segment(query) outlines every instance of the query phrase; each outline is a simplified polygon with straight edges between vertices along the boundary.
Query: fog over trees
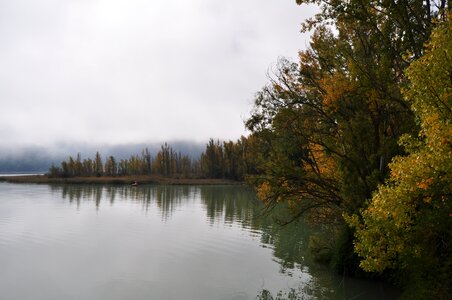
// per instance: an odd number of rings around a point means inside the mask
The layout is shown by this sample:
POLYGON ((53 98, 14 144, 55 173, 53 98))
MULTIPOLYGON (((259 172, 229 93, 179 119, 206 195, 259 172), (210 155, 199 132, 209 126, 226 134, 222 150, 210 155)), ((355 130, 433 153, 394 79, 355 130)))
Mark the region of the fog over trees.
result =
MULTIPOLYGON (((27 172, 46 173, 52 164, 58 165, 71 154, 75 156, 79 152, 82 157, 86 158, 91 155, 93 159, 95 154, 98 150, 104 157, 113 156, 117 159, 125 159, 134 154, 140 153, 142 149, 147 148, 152 154, 156 154, 159 150, 162 143, 158 142, 149 142, 151 143, 106 145, 86 144, 59 144, 47 147, 39 146, 26 146, 8 147, 5 145, 0 146, 0 173, 27 172)), ((204 147, 204 143, 200 143, 188 141, 168 141, 172 146, 179 151, 191 157, 198 157, 202 152, 204 147)))

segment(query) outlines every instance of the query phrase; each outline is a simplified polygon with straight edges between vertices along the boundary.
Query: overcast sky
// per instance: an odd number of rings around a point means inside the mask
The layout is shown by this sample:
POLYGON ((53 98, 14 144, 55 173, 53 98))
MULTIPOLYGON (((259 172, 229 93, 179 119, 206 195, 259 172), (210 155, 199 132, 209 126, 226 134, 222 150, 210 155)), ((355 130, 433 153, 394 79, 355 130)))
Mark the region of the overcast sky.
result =
POLYGON ((300 33, 300 22, 314 13, 314 8, 296 5, 293 0, 64 0, 0 0, 0 140, 1 146, 31 145, 48 146, 60 143, 101 143, 116 144, 185 140, 204 141, 209 138, 234 139, 245 133, 243 122, 252 107, 253 95, 267 82, 266 73, 279 56, 296 57, 298 50, 305 49, 308 44, 307 36, 300 33))

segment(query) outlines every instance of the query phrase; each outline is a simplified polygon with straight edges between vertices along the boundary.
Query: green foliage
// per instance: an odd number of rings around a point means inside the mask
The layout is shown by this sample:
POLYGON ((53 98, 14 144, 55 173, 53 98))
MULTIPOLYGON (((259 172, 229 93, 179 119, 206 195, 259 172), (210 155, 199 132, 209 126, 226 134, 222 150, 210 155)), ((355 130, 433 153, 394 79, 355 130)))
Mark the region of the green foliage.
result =
POLYGON ((103 164, 101 156, 99 152, 96 152, 95 158, 94 161, 94 174, 99 177, 100 176, 103 174, 103 164))
POLYGON ((116 160, 113 156, 109 156, 105 164, 104 168, 106 176, 113 176, 117 175, 117 167, 116 160))
POLYGON ((218 139, 216 142, 212 139, 210 139, 206 147, 206 151, 201 155, 201 167, 205 175, 210 178, 223 178, 223 149, 222 145, 218 139))
POLYGON ((430 20, 437 16, 427 6, 418 1, 408 1, 410 6, 372 1, 300 1, 300 3, 320 3, 322 11, 312 24, 316 26, 311 39, 310 49, 300 52, 298 65, 283 59, 279 63, 270 84, 257 93, 253 112, 246 125, 264 146, 260 154, 266 158, 258 162, 258 168, 264 175, 253 178, 262 199, 270 205, 283 201, 290 202, 295 218, 308 211, 312 211, 319 221, 332 218, 336 221, 341 218, 342 212, 353 213, 366 206, 366 201, 377 187, 388 175, 388 164, 393 157, 403 152, 396 142, 402 135, 416 130, 413 114, 401 95, 401 88, 407 83, 403 71, 412 59, 404 57, 406 52, 414 53, 413 58, 422 55, 424 41, 428 38, 430 30, 430 20), (336 33, 330 29, 331 23, 336 27, 336 33))
POLYGON ((308 213, 312 221, 344 228, 336 239, 331 262, 334 268, 342 273, 359 274, 359 259, 354 250, 363 258, 361 265, 366 272, 381 272, 393 267, 402 274, 409 274, 412 282, 415 274, 436 288, 438 297, 444 297, 451 290, 444 287, 450 275, 450 255, 451 226, 450 189, 451 152, 450 145, 451 85, 450 54, 451 44, 450 31, 440 34, 444 27, 440 21, 446 19, 447 1, 339 1, 299 0, 299 4, 314 3, 320 5, 320 13, 303 24, 303 30, 313 30, 309 49, 299 53, 298 64, 281 59, 269 84, 256 94, 254 110, 245 125, 259 141, 255 156, 263 158, 256 161, 261 174, 251 177, 259 196, 269 208, 286 204, 292 212, 292 220, 308 213), (433 39, 427 51, 424 46, 433 31, 433 39), (443 281, 432 282, 434 271, 443 281), (359 240, 353 249, 354 234, 359 240), (386 185, 378 187, 391 177, 386 185), (439 284, 445 292, 440 294, 439 284))
POLYGON ((445 299, 452 294, 452 211, 451 194, 452 180, 451 176, 452 164, 452 120, 451 116, 452 98, 452 58, 451 54, 452 44, 451 34, 452 30, 449 19, 440 24, 433 32, 431 41, 424 56, 413 63, 406 72, 411 83, 404 93, 419 121, 421 129, 418 136, 406 136, 400 141, 410 153, 406 156, 397 157, 390 165, 391 175, 386 184, 380 186, 366 209, 362 211, 362 218, 356 215, 349 218, 349 223, 357 228, 355 250, 363 258, 361 265, 365 270, 380 272, 389 268, 405 270, 411 288, 416 287, 417 297, 445 299))
POLYGON ((215 141, 211 138, 206 146, 206 150, 201 155, 200 161, 201 171, 204 176, 210 178, 222 178, 236 180, 243 180, 246 175, 256 173, 255 166, 255 162, 253 156, 254 152, 252 151, 254 138, 251 136, 247 138, 242 136, 240 139, 235 142, 231 141, 225 142, 215 141))

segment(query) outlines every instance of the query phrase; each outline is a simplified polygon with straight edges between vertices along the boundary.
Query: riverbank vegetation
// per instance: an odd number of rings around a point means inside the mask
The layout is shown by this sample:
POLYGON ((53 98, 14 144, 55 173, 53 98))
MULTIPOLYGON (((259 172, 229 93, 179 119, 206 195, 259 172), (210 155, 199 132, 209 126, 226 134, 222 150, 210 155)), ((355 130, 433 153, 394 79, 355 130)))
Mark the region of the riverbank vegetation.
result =
MULTIPOLYGON (((452 70, 450 18, 447 1, 329 1, 297 0, 299 4, 314 3, 320 5, 321 13, 303 23, 303 30, 313 30, 309 49, 300 52, 298 62, 281 59, 273 72, 269 84, 256 94, 254 109, 246 124, 255 140, 257 175, 249 177, 260 197, 270 207, 288 205, 292 217, 280 222, 289 223, 305 215, 313 222, 335 228, 334 241, 328 260, 339 273, 373 277, 390 277, 405 287, 406 298, 447 299, 452 293, 452 236, 451 177, 452 143, 451 112, 452 70)), ((317 249, 321 241, 315 240, 317 249)))

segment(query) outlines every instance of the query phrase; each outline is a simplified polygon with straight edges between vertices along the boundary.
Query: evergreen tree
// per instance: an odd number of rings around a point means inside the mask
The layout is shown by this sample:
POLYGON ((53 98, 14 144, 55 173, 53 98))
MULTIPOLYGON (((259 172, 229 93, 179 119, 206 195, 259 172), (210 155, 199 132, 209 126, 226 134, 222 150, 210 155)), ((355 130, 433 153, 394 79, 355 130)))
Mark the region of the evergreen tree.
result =
POLYGON ((101 156, 99 152, 96 152, 94 162, 94 172, 96 176, 102 176, 103 174, 103 164, 101 156))

